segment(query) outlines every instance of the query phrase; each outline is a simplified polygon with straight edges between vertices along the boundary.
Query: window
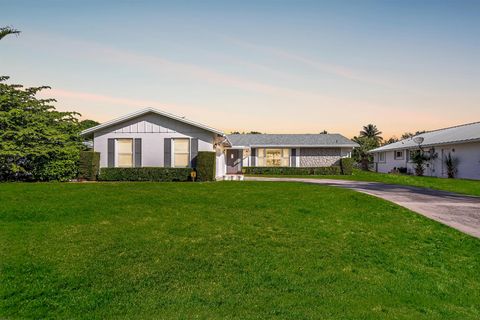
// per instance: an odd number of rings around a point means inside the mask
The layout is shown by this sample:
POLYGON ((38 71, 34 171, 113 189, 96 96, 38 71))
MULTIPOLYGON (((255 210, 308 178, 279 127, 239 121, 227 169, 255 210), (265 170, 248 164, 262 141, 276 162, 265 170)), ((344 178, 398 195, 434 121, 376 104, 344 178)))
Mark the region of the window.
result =
POLYGON ((174 167, 188 167, 190 163, 190 143, 189 139, 173 139, 174 143, 174 160, 173 158, 174 167))
POLYGON ((381 152, 379 153, 378 154, 378 162, 385 162, 385 152, 381 152))
POLYGON ((117 144, 117 151, 118 149, 117 156, 118 156, 117 165, 119 167, 133 167, 133 139, 118 139, 116 140, 117 144))
POLYGON ((283 167, 289 167, 289 162, 290 150, 285 148, 283 149, 265 149, 261 148, 263 149, 258 149, 258 159, 257 166, 278 167, 282 166, 283 167))
POLYGON ((394 154, 394 158, 397 160, 402 160, 404 158, 404 154, 403 150, 399 150, 401 151, 395 151, 394 154))

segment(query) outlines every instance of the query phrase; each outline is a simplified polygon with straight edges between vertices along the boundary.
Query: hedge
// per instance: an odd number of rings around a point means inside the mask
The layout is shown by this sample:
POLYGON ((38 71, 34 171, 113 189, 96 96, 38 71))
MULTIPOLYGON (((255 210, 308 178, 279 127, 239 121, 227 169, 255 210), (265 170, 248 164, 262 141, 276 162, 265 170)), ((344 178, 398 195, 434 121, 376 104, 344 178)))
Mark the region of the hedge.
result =
POLYGON ((196 163, 197 181, 214 181, 216 176, 216 157, 215 152, 204 151, 200 151, 197 156, 196 163))
POLYGON ((192 168, 174 168, 152 167, 141 167, 139 168, 101 168, 98 180, 105 181, 155 181, 160 182, 187 181, 191 180, 190 175, 192 168))
POLYGON ((100 153, 92 151, 81 151, 80 154, 78 179, 84 179, 93 181, 96 180, 99 172, 100 162, 100 153))
POLYGON ((353 171, 354 159, 352 158, 341 158, 340 165, 342 174, 345 175, 352 175, 353 171))
POLYGON ((328 167, 243 167, 242 171, 244 174, 265 175, 341 175, 341 170, 340 166, 332 166, 328 167))

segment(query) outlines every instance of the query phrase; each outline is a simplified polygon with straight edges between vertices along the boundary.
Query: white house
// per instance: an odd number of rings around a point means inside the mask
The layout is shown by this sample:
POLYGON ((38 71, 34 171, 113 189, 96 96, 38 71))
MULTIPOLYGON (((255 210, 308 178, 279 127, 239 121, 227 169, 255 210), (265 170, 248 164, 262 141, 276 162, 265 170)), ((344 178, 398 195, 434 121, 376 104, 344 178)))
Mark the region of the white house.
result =
POLYGON ((467 124, 431 131, 421 134, 411 138, 377 148, 371 151, 374 156, 374 165, 377 172, 387 173, 400 168, 406 168, 407 172, 413 173, 415 164, 411 162, 411 157, 412 153, 420 149, 431 155, 430 159, 425 166, 425 175, 439 177, 447 177, 447 168, 445 164, 445 159, 449 154, 458 161, 457 173, 456 177, 470 179, 480 179, 480 122, 467 124))
POLYGON ((221 178, 228 174, 237 174, 241 172, 243 166, 270 166, 307 167, 330 166, 337 163, 343 157, 349 157, 353 148, 359 145, 339 134, 239 134, 227 135, 218 130, 178 116, 151 108, 147 108, 139 111, 85 130, 81 134, 87 137, 92 137, 94 151, 100 152, 100 167, 193 167, 198 151, 211 151, 216 152, 216 178, 221 178))

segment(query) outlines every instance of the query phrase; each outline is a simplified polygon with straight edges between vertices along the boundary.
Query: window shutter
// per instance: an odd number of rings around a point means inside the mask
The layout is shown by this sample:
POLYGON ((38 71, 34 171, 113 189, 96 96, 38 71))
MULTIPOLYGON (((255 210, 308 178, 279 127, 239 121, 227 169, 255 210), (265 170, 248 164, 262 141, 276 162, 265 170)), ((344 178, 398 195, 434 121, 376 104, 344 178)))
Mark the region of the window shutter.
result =
POLYGON ((108 147, 107 160, 107 164, 109 168, 115 167, 115 139, 111 138, 109 139, 108 140, 108 147))
POLYGON ((190 152, 191 167, 194 168, 196 167, 196 163, 198 152, 198 138, 192 138, 191 141, 191 154, 190 152))
POLYGON ((135 138, 134 143, 134 161, 135 159, 134 166, 137 167, 142 167, 142 139, 140 138, 135 138))
POLYGON ((296 153, 297 149, 293 148, 291 150, 291 160, 290 158, 291 163, 291 167, 296 167, 296 153))
POLYGON ((171 167, 171 148, 171 138, 165 138, 164 141, 164 167, 171 167))
POLYGON ((256 149, 252 148, 251 151, 251 164, 249 164, 253 167, 256 166, 256 160, 255 162, 256 156, 256 149))

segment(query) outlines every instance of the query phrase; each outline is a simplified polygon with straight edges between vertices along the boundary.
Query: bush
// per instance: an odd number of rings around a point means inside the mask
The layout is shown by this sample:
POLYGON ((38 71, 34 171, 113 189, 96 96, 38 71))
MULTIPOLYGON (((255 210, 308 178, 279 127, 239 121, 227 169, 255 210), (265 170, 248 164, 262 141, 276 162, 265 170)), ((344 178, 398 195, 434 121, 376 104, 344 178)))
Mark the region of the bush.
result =
POLYGON ((344 175, 351 175, 353 171, 354 159, 352 158, 341 158, 340 162, 341 172, 344 175))
POLYGON ((196 163, 197 181, 214 181, 216 176, 216 157, 215 152, 199 151, 197 156, 196 163))
POLYGON ((329 167, 243 167, 242 171, 244 174, 265 175, 341 175, 341 170, 340 166, 331 166, 329 167))
POLYGON ((101 168, 98 180, 105 181, 156 181, 160 182, 189 181, 190 179, 191 168, 174 168, 152 167, 142 167, 140 168, 101 168))
POLYGON ((0 75, 0 180, 35 181, 67 181, 77 176, 78 170, 79 153, 82 149, 81 138, 78 134, 80 130, 77 118, 78 114, 74 112, 59 112, 52 104, 52 99, 42 98, 37 97, 37 93, 48 87, 24 88, 20 85, 7 84, 3 82, 9 78, 0 75))
POLYGON ((79 169, 79 173, 78 177, 81 179, 84 179, 92 181, 96 180, 99 172, 100 160, 100 153, 91 151, 80 151, 79 169))

